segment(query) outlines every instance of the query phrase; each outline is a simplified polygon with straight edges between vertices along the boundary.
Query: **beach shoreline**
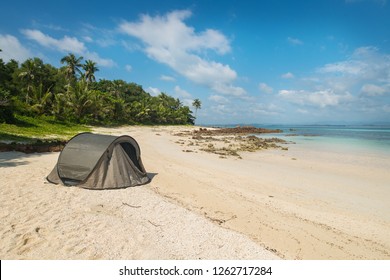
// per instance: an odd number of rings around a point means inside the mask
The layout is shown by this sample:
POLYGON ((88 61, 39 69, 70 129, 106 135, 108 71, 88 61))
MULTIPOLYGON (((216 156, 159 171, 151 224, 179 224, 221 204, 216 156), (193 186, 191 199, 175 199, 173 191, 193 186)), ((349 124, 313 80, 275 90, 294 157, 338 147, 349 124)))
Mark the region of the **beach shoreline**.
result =
POLYGON ((200 127, 144 127, 130 126, 117 128, 95 128, 94 132, 117 135, 129 135, 135 138, 141 147, 141 157, 146 169, 153 178, 150 184, 144 186, 114 191, 91 191, 48 184, 44 179, 54 166, 59 153, 25 154, 13 152, 0 153, 1 197, 2 203, 0 236, 3 240, 0 253, 2 259, 277 259, 390 259, 390 191, 386 184, 390 179, 388 172, 390 165, 388 158, 307 149, 301 145, 282 144, 282 148, 273 148, 257 151, 238 151, 239 156, 226 154, 222 156, 204 149, 202 145, 218 147, 221 141, 198 143, 188 133, 200 127))

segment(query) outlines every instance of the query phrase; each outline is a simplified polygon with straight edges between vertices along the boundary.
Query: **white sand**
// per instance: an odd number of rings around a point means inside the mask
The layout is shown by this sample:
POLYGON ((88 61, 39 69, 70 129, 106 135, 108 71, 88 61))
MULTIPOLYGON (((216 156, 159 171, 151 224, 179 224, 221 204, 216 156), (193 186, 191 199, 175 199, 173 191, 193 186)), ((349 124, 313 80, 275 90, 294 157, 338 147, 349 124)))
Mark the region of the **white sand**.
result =
POLYGON ((298 146, 291 146, 289 151, 271 150, 242 154, 243 160, 232 157, 223 160, 217 155, 199 151, 199 147, 175 144, 186 137, 173 136, 171 132, 195 129, 186 127, 125 127, 117 129, 97 129, 100 133, 127 134, 133 136, 141 146, 142 159, 147 171, 155 176, 149 185, 121 190, 95 191, 51 185, 44 182, 44 177, 52 170, 59 153, 26 155, 19 153, 0 153, 0 234, 1 240, 0 259, 227 259, 270 259, 278 257, 263 248, 268 248, 282 258, 291 259, 390 259, 390 159, 376 155, 361 155, 305 149, 298 146))
POLYGON ((390 159, 384 155, 362 155, 346 152, 312 149, 297 145, 290 145, 289 151, 271 150, 242 154, 243 160, 232 157, 223 160, 217 155, 199 151, 197 146, 188 146, 189 141, 184 137, 170 136, 175 131, 191 130, 193 128, 155 128, 139 131, 133 128, 119 129, 111 133, 118 134, 133 134, 142 145, 146 168, 151 172, 158 173, 152 184, 158 193, 171 198, 187 208, 221 224, 221 226, 243 233, 262 245, 275 251, 281 258, 294 259, 390 259, 390 172, 390 159), (182 152, 190 149, 194 152, 182 152), (186 143, 180 146, 177 142, 186 143))
POLYGON ((58 153, 33 154, 29 155, 16 152, 0 153, 0 240, 0 259, 273 259, 277 257, 243 235, 217 226, 205 218, 176 205, 155 193, 152 185, 116 190, 94 191, 53 185, 45 182, 45 178, 53 167, 58 157, 58 153))

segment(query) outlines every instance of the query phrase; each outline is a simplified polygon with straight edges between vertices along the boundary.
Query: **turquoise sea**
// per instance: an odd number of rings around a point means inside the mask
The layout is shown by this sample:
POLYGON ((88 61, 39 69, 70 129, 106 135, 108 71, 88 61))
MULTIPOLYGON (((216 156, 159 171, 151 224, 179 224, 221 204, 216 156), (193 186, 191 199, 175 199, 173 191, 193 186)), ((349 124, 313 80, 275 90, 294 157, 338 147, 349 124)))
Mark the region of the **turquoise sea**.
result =
POLYGON ((255 124, 252 126, 274 129, 281 129, 283 133, 267 134, 257 135, 260 137, 276 137, 296 143, 298 145, 303 145, 314 148, 319 147, 335 151, 346 151, 366 153, 375 153, 390 157, 390 125, 267 125, 255 124))

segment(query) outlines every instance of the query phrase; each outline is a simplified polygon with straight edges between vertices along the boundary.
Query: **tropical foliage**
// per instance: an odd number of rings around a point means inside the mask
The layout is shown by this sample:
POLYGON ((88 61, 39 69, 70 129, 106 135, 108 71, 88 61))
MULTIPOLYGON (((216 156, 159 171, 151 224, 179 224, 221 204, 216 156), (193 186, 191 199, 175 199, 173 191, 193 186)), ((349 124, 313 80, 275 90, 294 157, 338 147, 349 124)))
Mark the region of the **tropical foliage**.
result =
POLYGON ((77 57, 73 54, 69 54, 61 59, 62 67, 58 68, 44 62, 38 58, 30 58, 20 64, 16 61, 12 60, 6 63, 0 58, 0 122, 15 123, 15 115, 50 118, 54 120, 85 124, 194 124, 194 117, 188 106, 184 106, 179 99, 174 98, 165 93, 161 93, 157 96, 152 96, 144 90, 141 85, 120 80, 102 80, 96 81, 95 74, 99 69, 96 63, 90 60, 83 61, 83 57, 77 57))

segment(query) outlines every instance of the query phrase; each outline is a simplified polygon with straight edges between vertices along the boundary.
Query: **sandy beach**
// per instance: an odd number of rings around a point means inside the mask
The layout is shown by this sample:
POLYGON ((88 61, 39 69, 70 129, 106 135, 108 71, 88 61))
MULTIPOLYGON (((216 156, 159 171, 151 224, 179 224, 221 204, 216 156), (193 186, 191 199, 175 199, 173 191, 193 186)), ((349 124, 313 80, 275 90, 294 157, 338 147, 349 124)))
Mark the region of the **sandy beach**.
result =
POLYGON ((315 150, 301 145, 283 144, 287 149, 277 148, 251 152, 239 152, 239 156, 210 153, 205 147, 218 146, 220 142, 194 140, 189 133, 198 127, 143 127, 97 128, 94 132, 117 135, 129 135, 135 138, 141 147, 143 163, 152 180, 149 184, 128 189, 96 191, 50 184, 44 180, 56 163, 59 153, 24 154, 19 152, 0 152, 0 239, 0 259, 289 259, 390 259, 390 161, 388 157, 379 155, 346 153, 338 151, 315 150))

